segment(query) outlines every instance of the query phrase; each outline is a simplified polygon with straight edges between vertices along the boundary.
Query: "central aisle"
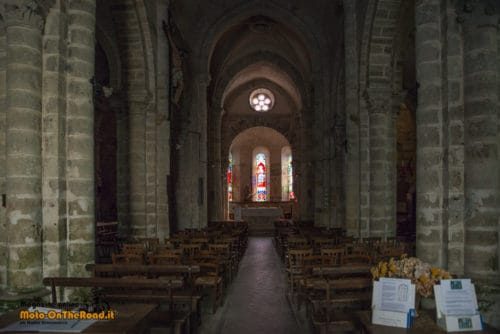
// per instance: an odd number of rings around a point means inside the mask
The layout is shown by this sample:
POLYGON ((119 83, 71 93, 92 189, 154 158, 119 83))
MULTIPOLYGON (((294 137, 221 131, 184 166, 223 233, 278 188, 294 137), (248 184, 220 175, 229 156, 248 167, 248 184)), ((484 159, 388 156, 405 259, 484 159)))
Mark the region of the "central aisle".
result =
POLYGON ((218 309, 215 315, 203 320, 199 333, 216 334, 230 334, 234 333, 243 334, 267 333, 280 334, 300 334, 309 333, 307 325, 297 323, 287 299, 285 295, 286 281, 282 263, 277 255, 270 237, 249 237, 247 250, 240 264, 239 271, 235 279, 227 290, 223 307, 218 309))

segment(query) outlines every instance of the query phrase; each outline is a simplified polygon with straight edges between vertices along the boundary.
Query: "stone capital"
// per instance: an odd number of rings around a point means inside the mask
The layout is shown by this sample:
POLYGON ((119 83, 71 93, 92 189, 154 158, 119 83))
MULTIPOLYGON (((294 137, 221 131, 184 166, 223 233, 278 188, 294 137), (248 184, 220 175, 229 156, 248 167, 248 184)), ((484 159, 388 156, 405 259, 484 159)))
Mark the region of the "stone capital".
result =
POLYGON ((44 24, 43 15, 42 17, 41 9, 35 0, 19 0, 15 1, 11 0, 5 4, 5 24, 7 27, 12 26, 26 26, 34 28, 42 31, 44 24))

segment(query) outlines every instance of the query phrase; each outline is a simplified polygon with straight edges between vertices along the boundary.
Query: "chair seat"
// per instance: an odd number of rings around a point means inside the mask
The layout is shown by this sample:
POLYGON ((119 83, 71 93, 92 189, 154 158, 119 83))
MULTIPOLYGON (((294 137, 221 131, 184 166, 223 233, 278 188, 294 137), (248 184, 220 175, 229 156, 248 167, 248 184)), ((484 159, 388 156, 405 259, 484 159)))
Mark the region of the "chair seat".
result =
POLYGON ((221 283, 222 279, 221 277, 215 276, 199 276, 201 277, 197 277, 195 281, 195 285, 209 285, 209 286, 213 285, 217 285, 221 283))

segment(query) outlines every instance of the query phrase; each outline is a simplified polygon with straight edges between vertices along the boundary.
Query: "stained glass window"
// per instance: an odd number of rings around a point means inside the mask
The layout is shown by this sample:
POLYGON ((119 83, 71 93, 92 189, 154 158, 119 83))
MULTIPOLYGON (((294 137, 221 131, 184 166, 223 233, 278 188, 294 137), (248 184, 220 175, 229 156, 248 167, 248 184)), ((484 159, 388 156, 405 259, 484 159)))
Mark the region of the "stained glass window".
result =
POLYGON ((256 201, 262 202, 267 200, 267 177, 266 170, 267 172, 266 163, 266 157, 264 153, 260 153, 256 155, 256 201))
POLYGON ((233 168, 232 164, 233 164, 232 158, 232 154, 230 152, 229 157, 229 163, 227 173, 227 180, 228 186, 227 184, 228 190, 228 201, 232 201, 233 199, 233 187, 232 180, 233 182, 232 173, 232 168, 233 168))
POLYGON ((293 189, 293 173, 292 160, 292 156, 290 153, 288 156, 287 170, 288 186, 288 199, 291 200, 295 198, 294 192, 293 189))

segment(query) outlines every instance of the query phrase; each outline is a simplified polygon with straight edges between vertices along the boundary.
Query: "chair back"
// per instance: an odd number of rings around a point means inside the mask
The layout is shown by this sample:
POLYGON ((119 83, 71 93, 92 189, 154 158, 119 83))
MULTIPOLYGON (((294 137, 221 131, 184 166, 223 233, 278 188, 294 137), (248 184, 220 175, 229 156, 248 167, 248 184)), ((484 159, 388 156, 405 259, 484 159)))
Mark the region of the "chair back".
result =
POLYGON ((372 263, 372 259, 369 255, 361 254, 348 254, 343 256, 343 265, 346 266, 369 265, 372 263))
POLYGON ((143 243, 124 243, 122 249, 122 253, 129 254, 133 254, 142 255, 146 253, 146 250, 143 243))
POLYGON ((307 249, 290 249, 288 252, 288 264, 289 268, 300 268, 304 265, 304 261, 306 257, 309 257, 313 255, 313 250, 314 249, 311 248, 307 249))
POLYGON ((324 257, 325 264, 327 264, 333 266, 338 266, 342 265, 345 252, 344 248, 321 248, 321 253, 324 257))
POLYGON ((113 253, 112 256, 112 263, 115 264, 130 264, 130 265, 134 264, 138 264, 142 265, 144 261, 143 260, 143 255, 136 254, 132 253, 118 253, 120 254, 113 253))
POLYGON ((152 264, 156 264, 161 265, 159 264, 170 265, 180 265, 181 263, 181 259, 180 255, 172 254, 154 254, 149 256, 149 263, 152 264))
POLYGON ((199 244, 181 244, 180 247, 183 251, 183 254, 186 258, 191 259, 195 258, 198 254, 199 255, 201 249, 201 245, 199 244))

